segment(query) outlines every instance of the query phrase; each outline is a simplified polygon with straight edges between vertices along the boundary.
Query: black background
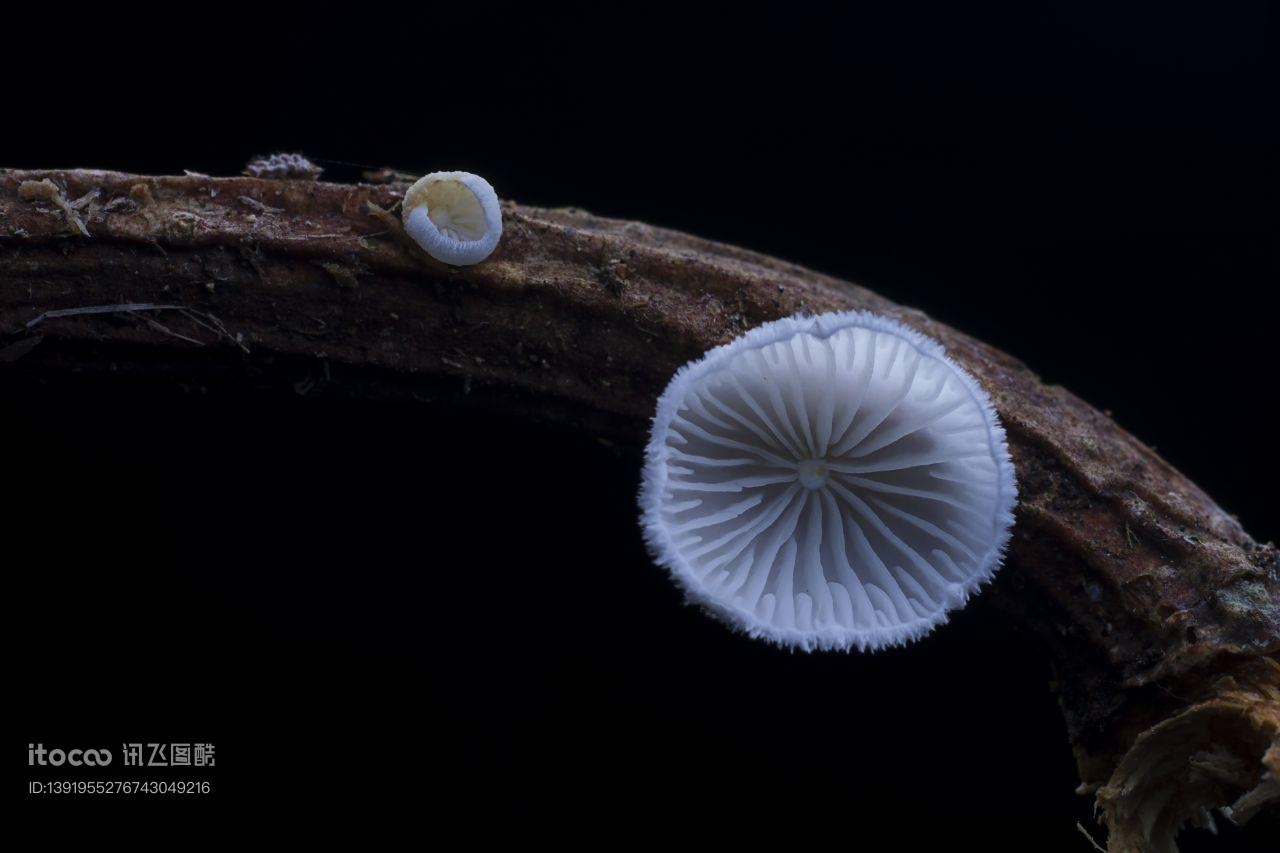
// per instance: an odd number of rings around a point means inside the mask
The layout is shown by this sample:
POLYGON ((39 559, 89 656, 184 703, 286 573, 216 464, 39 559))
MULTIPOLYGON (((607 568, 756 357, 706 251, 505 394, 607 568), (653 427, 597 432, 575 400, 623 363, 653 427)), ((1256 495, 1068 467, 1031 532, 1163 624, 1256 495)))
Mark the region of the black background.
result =
MULTIPOLYGON (((5 598, 10 609, 8 765, 25 768, 26 744, 112 748, 119 764, 122 742, 208 740, 218 751, 210 799, 90 802, 15 796, 30 827, 54 835, 124 818, 132 841, 178 844, 215 832, 243 839, 252 825, 324 839, 341 832, 404 832, 427 844, 437 837, 625 840, 650 831, 676 839, 779 836, 802 848, 830 842, 1086 851, 1075 822, 1093 827, 1038 647, 979 599, 923 643, 871 656, 792 655, 736 637, 690 608, 646 557, 634 519, 638 460, 583 437, 483 415, 443 415, 429 406, 355 405, 317 395, 135 385, 127 380, 42 384, 17 365, 0 370, 5 598)), ((1113 415, 1206 488, 1260 540, 1276 539, 1275 344, 1277 116, 1273 41, 1264 4, 893 6, 892 13, 791 3, 761 8, 480 8, 467 17, 443 6, 144 8, 15 15, 6 31, 2 165, 236 174, 251 154, 297 149, 324 160, 335 180, 354 177, 353 163, 423 172, 456 167, 486 175, 504 197, 649 221, 756 249, 865 284, 1005 349, 1113 415)), ((1275 849, 1275 820, 1221 835, 1187 834, 1184 850, 1275 849)), ((10 793, 32 778, 100 778, 29 770, 10 793)))

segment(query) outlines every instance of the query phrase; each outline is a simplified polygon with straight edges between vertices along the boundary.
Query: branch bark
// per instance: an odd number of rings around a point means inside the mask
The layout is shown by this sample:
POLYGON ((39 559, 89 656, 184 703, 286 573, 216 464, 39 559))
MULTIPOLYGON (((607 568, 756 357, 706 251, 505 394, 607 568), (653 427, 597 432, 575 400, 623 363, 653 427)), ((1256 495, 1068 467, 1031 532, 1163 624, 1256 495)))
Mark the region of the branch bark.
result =
POLYGON ((1114 851, 1173 850, 1176 828, 1218 806, 1240 821, 1280 800, 1280 552, 1253 540, 1200 489, 1112 421, 1062 388, 1045 385, 1017 359, 863 288, 757 254, 642 224, 506 203, 504 240, 489 261, 467 269, 444 268, 406 241, 392 212, 407 184, 357 185, 255 178, 155 177, 78 170, 0 173, 0 362, 17 361, 23 370, 90 373, 112 369, 143 375, 251 383, 329 382, 340 394, 425 396, 442 402, 475 401, 606 434, 634 448, 641 446, 656 397, 678 366, 757 324, 794 312, 860 308, 895 317, 937 339, 987 388, 1006 426, 1018 474, 1021 501, 1008 565, 991 594, 1044 638, 1055 660, 1058 690, 1085 792, 1097 796, 1114 851))

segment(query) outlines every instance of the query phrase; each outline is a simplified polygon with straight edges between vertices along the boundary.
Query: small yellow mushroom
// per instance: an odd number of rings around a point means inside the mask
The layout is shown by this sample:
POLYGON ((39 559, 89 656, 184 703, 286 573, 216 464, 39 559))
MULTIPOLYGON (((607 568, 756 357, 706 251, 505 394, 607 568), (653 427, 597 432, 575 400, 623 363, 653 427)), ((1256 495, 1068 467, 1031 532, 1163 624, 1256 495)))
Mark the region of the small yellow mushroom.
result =
POLYGON ((492 253, 502 234, 502 219, 498 198, 492 186, 482 178, 469 172, 433 172, 421 178, 408 189, 404 198, 402 215, 406 232, 432 257, 445 263, 461 266, 479 263, 492 253))

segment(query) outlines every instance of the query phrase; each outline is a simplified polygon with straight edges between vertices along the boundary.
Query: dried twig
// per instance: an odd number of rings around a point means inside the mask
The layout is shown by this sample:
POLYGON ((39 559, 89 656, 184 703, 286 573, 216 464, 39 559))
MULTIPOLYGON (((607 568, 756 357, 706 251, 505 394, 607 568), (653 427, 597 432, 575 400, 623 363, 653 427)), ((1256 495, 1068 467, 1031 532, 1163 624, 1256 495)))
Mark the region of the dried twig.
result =
POLYGON ((861 308, 892 316, 934 337, 988 389, 1006 426, 1019 477, 1020 504, 1009 560, 990 595, 1042 637, 1054 659, 1058 688, 1085 791, 1097 793, 1113 851, 1169 850, 1175 828, 1207 807, 1234 805, 1238 819, 1275 804, 1280 776, 1280 553, 1253 540, 1201 490, 1104 415, 1060 388, 1045 385, 1017 359, 862 288, 779 261, 678 233, 569 211, 506 205, 504 240, 488 262, 462 270, 434 264, 401 240, 369 239, 376 233, 401 233, 393 209, 406 187, 393 175, 378 186, 193 176, 156 178, 88 171, 0 173, 0 336, 40 327, 45 341, 15 363, 20 370, 91 370, 116 348, 129 351, 134 372, 216 371, 229 348, 199 348, 155 325, 111 323, 111 314, 179 310, 199 328, 240 344, 239 363, 292 389, 299 361, 345 365, 324 388, 358 394, 477 400, 607 435, 624 446, 639 447, 657 394, 678 366, 748 327, 793 312, 861 308), (19 187, 47 181, 81 197, 96 192, 108 202, 83 208, 89 236, 68 236, 65 223, 19 187), (272 199, 284 212, 261 218, 248 215, 240 198, 272 199))

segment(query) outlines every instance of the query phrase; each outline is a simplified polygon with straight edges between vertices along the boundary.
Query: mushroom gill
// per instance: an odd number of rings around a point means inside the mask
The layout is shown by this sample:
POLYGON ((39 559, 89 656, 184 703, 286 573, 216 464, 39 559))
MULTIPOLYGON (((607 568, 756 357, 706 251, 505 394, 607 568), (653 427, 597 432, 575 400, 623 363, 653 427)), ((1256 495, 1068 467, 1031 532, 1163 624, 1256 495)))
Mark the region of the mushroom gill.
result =
POLYGON ((641 501, 646 539, 654 556, 695 601, 753 637, 804 649, 873 649, 914 640, 936 627, 999 567, 1012 523, 1017 489, 1004 435, 987 394, 929 338, 888 318, 860 311, 774 320, 678 370, 659 401, 647 450, 641 501))

